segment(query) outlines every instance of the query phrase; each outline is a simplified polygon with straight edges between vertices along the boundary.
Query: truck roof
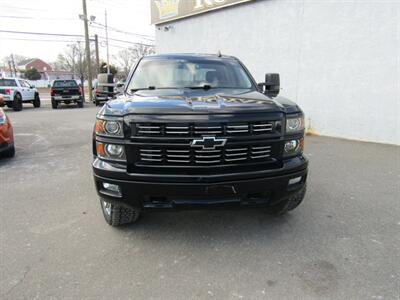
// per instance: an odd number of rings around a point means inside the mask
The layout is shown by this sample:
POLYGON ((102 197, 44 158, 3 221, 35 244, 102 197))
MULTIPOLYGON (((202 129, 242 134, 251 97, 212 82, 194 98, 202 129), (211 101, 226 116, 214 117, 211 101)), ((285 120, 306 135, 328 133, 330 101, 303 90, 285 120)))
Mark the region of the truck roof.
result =
POLYGON ((175 59, 224 59, 232 59, 237 60, 237 58, 233 56, 224 55, 216 54, 210 54, 190 53, 167 53, 165 54, 156 54, 143 57, 146 58, 154 58, 175 59))
POLYGON ((5 77, 0 77, 0 80, 4 80, 2 79, 7 80, 26 80, 24 79, 19 78, 5 77))

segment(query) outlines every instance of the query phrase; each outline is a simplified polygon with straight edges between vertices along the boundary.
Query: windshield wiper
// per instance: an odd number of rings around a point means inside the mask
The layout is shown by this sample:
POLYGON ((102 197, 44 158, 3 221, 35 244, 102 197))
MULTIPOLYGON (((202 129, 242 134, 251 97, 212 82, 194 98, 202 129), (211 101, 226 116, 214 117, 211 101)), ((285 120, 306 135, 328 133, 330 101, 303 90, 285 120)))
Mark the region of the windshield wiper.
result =
POLYGON ((140 90, 154 90, 157 88, 154 86, 150 86, 146 88, 140 88, 130 89, 131 92, 134 93, 140 90))
POLYGON ((250 89, 248 88, 241 87, 223 86, 213 86, 207 84, 200 86, 186 87, 184 88, 191 89, 202 89, 206 90, 211 89, 250 89))
POLYGON ((184 88, 191 89, 201 89, 208 90, 212 88, 212 86, 207 84, 203 84, 205 85, 199 86, 186 87, 184 88))

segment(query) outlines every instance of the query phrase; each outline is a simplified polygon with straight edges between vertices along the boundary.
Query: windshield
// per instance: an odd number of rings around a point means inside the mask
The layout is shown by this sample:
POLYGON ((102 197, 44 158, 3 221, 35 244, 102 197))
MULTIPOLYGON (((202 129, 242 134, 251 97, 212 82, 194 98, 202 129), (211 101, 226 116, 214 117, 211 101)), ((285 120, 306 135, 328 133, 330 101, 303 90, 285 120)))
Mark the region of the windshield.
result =
POLYGON ((17 86, 17 85, 14 79, 0 79, 0 86, 6 86, 4 87, 11 86, 17 86))
POLYGON ((54 81, 54 82, 53 86, 56 87, 77 87, 77 85, 76 81, 72 80, 67 80, 65 81, 54 81))
POLYGON ((241 65, 237 61, 232 59, 209 60, 193 59, 195 60, 185 59, 167 59, 163 60, 159 59, 148 60, 144 59, 140 63, 135 71, 128 87, 128 90, 136 90, 150 88, 193 88, 205 86, 212 88, 232 88, 247 89, 252 88, 252 83, 249 77, 241 65))

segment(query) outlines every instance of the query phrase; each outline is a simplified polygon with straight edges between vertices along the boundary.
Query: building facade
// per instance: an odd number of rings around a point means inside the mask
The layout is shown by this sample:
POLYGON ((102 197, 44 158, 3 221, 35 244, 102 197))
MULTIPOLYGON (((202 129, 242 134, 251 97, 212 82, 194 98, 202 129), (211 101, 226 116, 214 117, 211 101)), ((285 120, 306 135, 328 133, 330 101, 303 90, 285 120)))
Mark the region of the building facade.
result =
POLYGON ((152 19, 156 27, 156 53, 192 52, 199 53, 219 53, 237 56, 248 68, 258 82, 264 81, 264 73, 281 73, 281 95, 290 98, 299 104, 304 110, 308 129, 322 135, 400 145, 400 1, 363 1, 359 0, 345 1, 327 1, 306 0, 298 1, 276 0, 235 1, 231 0, 152 0, 152 19))

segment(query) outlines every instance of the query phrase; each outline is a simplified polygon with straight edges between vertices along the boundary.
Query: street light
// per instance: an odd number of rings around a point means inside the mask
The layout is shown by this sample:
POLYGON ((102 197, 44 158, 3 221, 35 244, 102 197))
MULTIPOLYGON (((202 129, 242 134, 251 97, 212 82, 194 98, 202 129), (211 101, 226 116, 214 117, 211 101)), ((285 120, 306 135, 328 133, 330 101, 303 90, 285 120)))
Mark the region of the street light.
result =
MULTIPOLYGON (((96 18, 96 16, 91 15, 87 21, 92 22, 94 22, 96 18)), ((79 19, 81 20, 85 20, 85 16, 81 14, 79 14, 79 19)))

